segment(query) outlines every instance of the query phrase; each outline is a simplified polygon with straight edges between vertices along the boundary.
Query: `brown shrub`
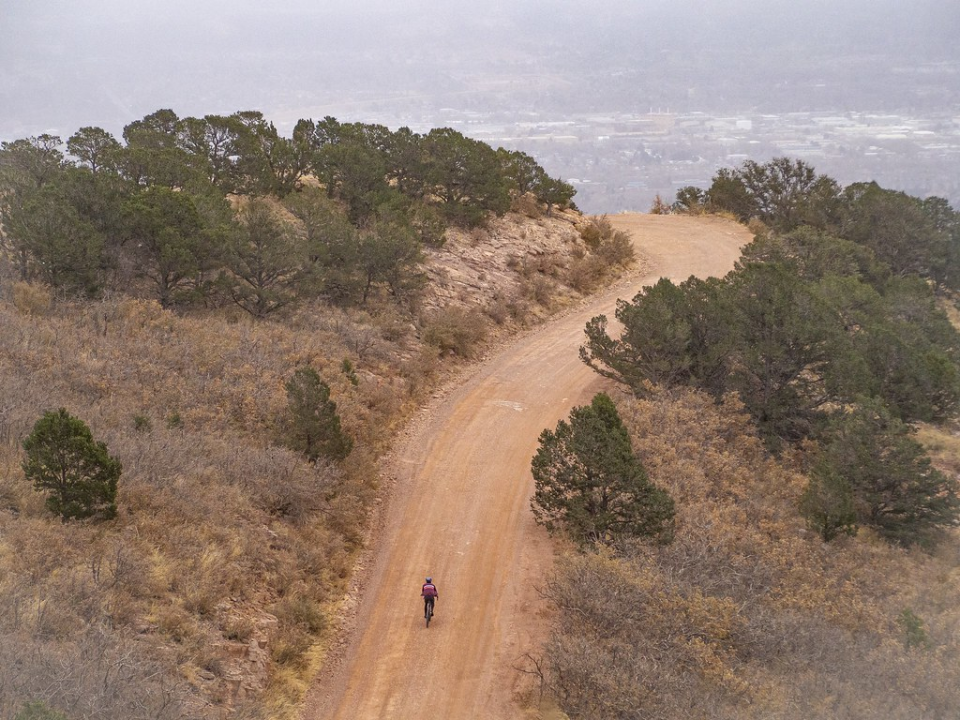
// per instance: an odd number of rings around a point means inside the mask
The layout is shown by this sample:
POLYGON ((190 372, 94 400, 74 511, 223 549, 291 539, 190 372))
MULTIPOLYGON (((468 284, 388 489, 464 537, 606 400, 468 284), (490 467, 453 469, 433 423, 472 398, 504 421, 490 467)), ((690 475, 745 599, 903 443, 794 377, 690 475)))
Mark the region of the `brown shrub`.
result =
POLYGON ((589 249, 593 251, 597 249, 604 238, 614 231, 611 224, 606 216, 592 217, 579 226, 579 231, 581 238, 589 249))
POLYGON ((48 313, 52 305, 53 297, 50 288, 44 285, 24 282, 16 282, 13 286, 13 302, 18 311, 25 315, 42 316, 48 313))
POLYGON ((527 193, 513 198, 511 205, 511 210, 532 219, 537 219, 542 217, 544 213, 544 208, 533 193, 527 193))
POLYGON ((162 659, 148 643, 132 639, 104 624, 95 624, 86 627, 71 643, 55 643, 26 634, 0 634, 0 716, 13 718, 26 701, 43 697, 49 707, 65 710, 70 717, 109 720, 168 720, 185 717, 214 718, 212 709, 192 701, 192 691, 170 663, 162 659))
POLYGON ((617 230, 602 241, 596 252, 597 256, 608 266, 627 266, 635 260, 635 252, 629 234, 623 231, 617 230))
POLYGON ((474 308, 449 307, 435 312, 426 318, 423 324, 423 341, 437 348, 442 353, 452 353, 461 357, 468 358, 475 346, 485 338, 487 333, 486 322, 481 312, 474 308))
POLYGON ((655 215, 662 215, 671 214, 672 210, 671 205, 665 202, 658 192, 655 197, 649 212, 655 215))
POLYGON ((604 277, 606 268, 602 260, 595 255, 588 255, 572 261, 565 280, 568 285, 583 294, 590 293, 596 289, 604 277))
POLYGON ((307 303, 287 325, 178 317, 146 301, 111 299, 96 303, 59 305, 56 314, 28 315, 0 303, 0 334, 13 341, 0 344, 0 608, 0 631, 41 639, 56 657, 92 625, 103 624, 156 641, 159 649, 144 645, 144 654, 176 658, 168 678, 190 677, 219 663, 213 641, 222 636, 222 617, 260 611, 294 590, 322 602, 335 601, 342 590, 372 491, 370 450, 356 450, 349 466, 338 469, 307 463, 293 454, 268 446, 278 416, 287 407, 283 382, 295 368, 307 363, 323 371, 340 403, 344 426, 361 438, 383 436, 401 409, 366 371, 358 388, 342 372, 342 359, 352 353, 346 345, 360 329, 370 328, 376 345, 358 348, 373 360, 386 341, 377 320, 357 314, 320 313, 307 303), (61 406, 78 412, 123 464, 117 521, 98 528, 52 521, 19 469, 19 443, 43 408, 61 406), (165 422, 174 415, 181 419, 175 428, 165 422))
POLYGON ((525 280, 521 286, 521 291, 525 297, 535 302, 542 307, 549 309, 552 305, 557 286, 548 278, 542 275, 536 274, 525 280))
POLYGON ((659 548, 633 542, 618 547, 616 557, 580 557, 565 561, 546 592, 561 618, 548 649, 548 681, 571 716, 605 718, 633 717, 629 708, 643 707, 643 717, 793 718, 945 717, 960 704, 960 613, 957 609, 957 538, 947 552, 931 556, 890 547, 865 535, 827 545, 806 531, 796 507, 806 479, 768 457, 739 401, 731 396, 718 405, 698 392, 678 390, 620 402, 621 414, 651 479, 669 490, 678 504, 675 542, 659 548), (901 621, 905 607, 922 620, 928 641, 917 645, 901 621))

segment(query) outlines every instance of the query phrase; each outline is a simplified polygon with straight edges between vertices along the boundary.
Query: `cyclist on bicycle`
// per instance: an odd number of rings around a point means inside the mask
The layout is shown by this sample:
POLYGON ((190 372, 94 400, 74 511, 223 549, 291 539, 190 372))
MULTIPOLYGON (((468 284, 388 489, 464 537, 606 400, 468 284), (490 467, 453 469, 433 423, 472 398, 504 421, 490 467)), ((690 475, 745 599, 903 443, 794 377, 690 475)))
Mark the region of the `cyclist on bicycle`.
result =
POLYGON ((433 614, 435 602, 438 598, 438 592, 436 586, 433 582, 431 577, 426 577, 425 582, 422 587, 422 591, 421 595, 424 599, 424 613, 425 617, 433 614))

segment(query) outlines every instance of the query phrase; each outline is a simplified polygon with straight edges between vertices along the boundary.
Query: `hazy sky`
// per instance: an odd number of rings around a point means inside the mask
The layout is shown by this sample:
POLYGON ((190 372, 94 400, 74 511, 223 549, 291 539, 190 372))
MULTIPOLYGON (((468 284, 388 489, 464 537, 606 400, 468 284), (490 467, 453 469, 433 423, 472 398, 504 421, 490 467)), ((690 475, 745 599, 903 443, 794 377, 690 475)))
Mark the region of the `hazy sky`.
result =
POLYGON ((616 110, 616 91, 591 101, 591 89, 609 75, 638 72, 706 87, 731 82, 747 87, 754 72, 760 88, 775 69, 789 79, 790 65, 809 67, 855 51, 858 63, 841 82, 856 82, 857 73, 872 62, 892 64, 960 61, 960 2, 956 0, 697 0, 445 0, 352 0, 348 3, 325 0, 230 0, 0 0, 0 140, 51 131, 66 137, 82 125, 100 125, 118 134, 123 125, 159 108, 170 107, 183 116, 256 108, 279 120, 328 114, 364 121, 364 113, 426 113, 443 106, 526 110, 569 102, 586 108, 616 110), (550 96, 566 85, 565 97, 550 96))

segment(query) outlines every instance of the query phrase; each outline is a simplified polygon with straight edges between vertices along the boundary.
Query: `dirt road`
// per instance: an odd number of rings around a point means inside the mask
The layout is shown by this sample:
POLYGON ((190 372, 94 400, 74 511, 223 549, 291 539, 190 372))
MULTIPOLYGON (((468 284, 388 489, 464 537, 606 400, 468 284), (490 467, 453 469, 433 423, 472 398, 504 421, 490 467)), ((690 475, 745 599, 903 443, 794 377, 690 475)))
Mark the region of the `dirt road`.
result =
POLYGON ((616 297, 632 298, 639 288, 663 276, 682 281, 691 275, 722 275, 731 269, 749 235, 744 228, 720 219, 645 215, 611 216, 615 226, 629 230, 652 270, 527 336, 482 364, 464 384, 433 404, 401 441, 392 465, 396 483, 367 575, 355 633, 341 665, 309 694, 304 720, 352 720, 438 718, 449 720, 484 718, 492 720, 526 717, 515 701, 521 676, 514 668, 525 651, 535 652, 546 631, 542 605, 535 589, 550 570, 552 552, 544 532, 534 524, 529 508, 532 485, 529 462, 536 451, 540 432, 567 415, 573 405, 586 404, 603 382, 577 358, 586 320, 602 312, 612 318, 616 297), (429 629, 424 627, 419 589, 424 577, 431 574, 440 592, 436 616, 429 629))

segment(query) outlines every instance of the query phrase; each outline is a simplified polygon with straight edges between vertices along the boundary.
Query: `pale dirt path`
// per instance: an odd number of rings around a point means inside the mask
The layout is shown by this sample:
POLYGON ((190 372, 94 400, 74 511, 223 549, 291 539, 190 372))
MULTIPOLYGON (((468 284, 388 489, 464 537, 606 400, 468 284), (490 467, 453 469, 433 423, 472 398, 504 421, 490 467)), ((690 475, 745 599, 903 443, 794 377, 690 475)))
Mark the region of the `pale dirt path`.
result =
POLYGON ((525 651, 537 652, 547 630, 536 588, 548 574, 553 556, 544 532, 533 523, 529 502, 533 487, 529 466, 543 428, 552 428, 575 405, 586 404, 604 383, 577 358, 586 320, 602 312, 612 319, 617 297, 629 298, 661 276, 680 281, 690 276, 722 275, 731 269, 749 235, 744 228, 720 219, 636 214, 610 217, 616 227, 629 230, 652 270, 605 293, 575 311, 538 329, 482 364, 468 381, 431 405, 398 444, 391 471, 396 481, 365 583, 355 632, 342 663, 310 692, 303 718, 310 720, 352 720, 438 718, 503 720, 526 716, 515 702, 520 675, 512 668, 525 651), (432 627, 424 629, 419 588, 426 574, 432 574, 441 595, 432 627))

